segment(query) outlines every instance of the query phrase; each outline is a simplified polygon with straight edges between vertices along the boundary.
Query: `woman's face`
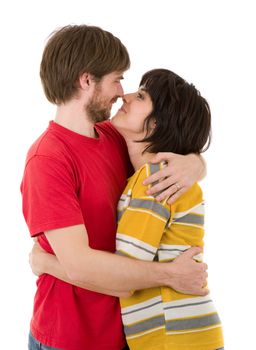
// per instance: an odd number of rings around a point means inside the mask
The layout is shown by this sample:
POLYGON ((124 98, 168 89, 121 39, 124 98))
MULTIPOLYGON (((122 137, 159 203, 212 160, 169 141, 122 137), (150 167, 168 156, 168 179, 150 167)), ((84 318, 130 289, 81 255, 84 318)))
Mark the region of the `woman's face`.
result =
POLYGON ((144 129, 144 122, 148 115, 152 112, 153 106, 151 99, 148 93, 141 86, 138 91, 134 93, 127 94, 123 96, 123 106, 119 109, 117 113, 112 119, 114 125, 122 134, 122 131, 134 135, 138 135, 143 138, 146 132, 144 129))

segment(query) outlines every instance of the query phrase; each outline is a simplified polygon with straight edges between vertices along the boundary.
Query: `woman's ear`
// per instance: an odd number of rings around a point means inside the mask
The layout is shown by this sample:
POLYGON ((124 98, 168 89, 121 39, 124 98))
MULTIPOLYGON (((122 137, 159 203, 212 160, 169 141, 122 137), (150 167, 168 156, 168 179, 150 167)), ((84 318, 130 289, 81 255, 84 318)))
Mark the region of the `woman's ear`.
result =
POLYGON ((155 129, 157 124, 156 121, 156 119, 153 119, 151 122, 150 127, 153 129, 155 129))

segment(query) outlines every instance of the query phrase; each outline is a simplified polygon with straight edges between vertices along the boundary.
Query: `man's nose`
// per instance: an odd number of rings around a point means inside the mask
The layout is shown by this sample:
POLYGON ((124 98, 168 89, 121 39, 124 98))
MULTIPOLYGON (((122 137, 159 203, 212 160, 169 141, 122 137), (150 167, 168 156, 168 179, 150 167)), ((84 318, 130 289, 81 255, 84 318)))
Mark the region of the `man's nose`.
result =
POLYGON ((128 98, 126 97, 129 95, 125 94, 127 95, 123 95, 122 98, 123 102, 126 103, 128 102, 128 98))
POLYGON ((123 97, 124 95, 124 91, 122 86, 121 83, 118 89, 118 96, 123 97))

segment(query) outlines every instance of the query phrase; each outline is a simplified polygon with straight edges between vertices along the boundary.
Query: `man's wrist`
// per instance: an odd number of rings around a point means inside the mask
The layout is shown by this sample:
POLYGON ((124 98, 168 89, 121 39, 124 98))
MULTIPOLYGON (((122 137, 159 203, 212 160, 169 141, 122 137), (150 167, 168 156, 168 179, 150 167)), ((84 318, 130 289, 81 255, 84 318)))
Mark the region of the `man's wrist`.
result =
POLYGON ((173 277, 174 277, 175 272, 174 265, 173 266, 172 262, 164 263, 159 263, 155 262, 157 263, 153 263, 155 272, 156 284, 157 288, 158 287, 164 286, 171 287, 173 277))

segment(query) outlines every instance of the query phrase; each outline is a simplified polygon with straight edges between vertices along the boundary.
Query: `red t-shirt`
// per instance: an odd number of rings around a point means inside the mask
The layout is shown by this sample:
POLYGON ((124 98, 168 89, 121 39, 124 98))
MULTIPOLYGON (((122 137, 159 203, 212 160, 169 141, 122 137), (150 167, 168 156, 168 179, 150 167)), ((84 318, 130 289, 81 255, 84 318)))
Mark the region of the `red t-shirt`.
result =
MULTIPOLYGON (((96 139, 82 136, 51 121, 47 129, 32 146, 28 153, 21 189, 23 198, 23 211, 31 236, 39 235, 39 241, 43 248, 49 252, 53 252, 43 232, 49 230, 85 223, 89 239, 89 244, 92 248, 111 252, 115 252, 116 218, 116 209, 119 198, 126 184, 126 180, 131 170, 127 149, 123 138, 108 121, 95 126, 100 138, 96 139)), ((38 278, 31 327, 32 333, 37 340, 49 346, 67 350, 120 350, 125 345, 118 297, 117 298, 86 290, 61 281, 49 275, 45 274, 38 278)))

